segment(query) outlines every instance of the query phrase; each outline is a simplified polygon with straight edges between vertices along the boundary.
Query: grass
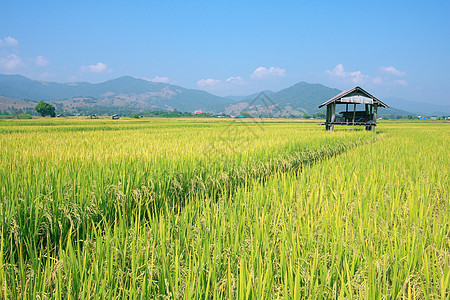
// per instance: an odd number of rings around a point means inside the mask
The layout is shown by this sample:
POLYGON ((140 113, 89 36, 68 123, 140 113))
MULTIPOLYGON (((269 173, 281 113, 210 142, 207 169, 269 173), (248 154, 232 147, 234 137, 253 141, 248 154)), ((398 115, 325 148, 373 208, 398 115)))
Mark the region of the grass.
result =
POLYGON ((265 121, 263 125, 252 121, 208 120, 85 120, 75 119, 50 121, 40 120, 0 121, 0 190, 1 206, 0 291, 4 298, 209 298, 259 299, 264 298, 421 298, 444 299, 449 297, 450 275, 450 216, 448 160, 449 124, 384 122, 377 129, 381 134, 362 131, 348 132, 341 130, 326 133, 318 124, 279 120, 265 121))

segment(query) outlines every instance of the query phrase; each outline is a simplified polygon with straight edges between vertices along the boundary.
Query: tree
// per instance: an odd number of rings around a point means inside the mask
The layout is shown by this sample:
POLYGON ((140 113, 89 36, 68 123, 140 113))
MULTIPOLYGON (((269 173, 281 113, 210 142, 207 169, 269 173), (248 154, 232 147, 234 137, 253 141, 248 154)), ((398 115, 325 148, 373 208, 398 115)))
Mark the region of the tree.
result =
POLYGON ((249 113, 245 111, 241 111, 240 114, 241 117, 249 118, 253 118, 252 117, 249 113))
POLYGON ((54 117, 56 116, 55 111, 55 107, 45 102, 39 102, 36 106, 35 108, 38 113, 42 116, 44 117, 47 116, 54 117))

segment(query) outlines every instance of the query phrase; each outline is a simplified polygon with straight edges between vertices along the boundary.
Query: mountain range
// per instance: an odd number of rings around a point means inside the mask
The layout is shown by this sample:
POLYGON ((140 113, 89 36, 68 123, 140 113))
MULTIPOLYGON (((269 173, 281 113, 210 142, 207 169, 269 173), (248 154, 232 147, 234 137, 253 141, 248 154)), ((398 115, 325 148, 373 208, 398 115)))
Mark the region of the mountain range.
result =
MULTIPOLYGON (((301 82, 280 91, 265 91, 245 96, 236 96, 220 97, 201 90, 189 89, 166 83, 153 82, 141 79, 126 76, 100 83, 77 82, 73 83, 61 83, 32 80, 20 75, 0 75, 0 112, 11 112, 17 109, 33 109, 38 101, 45 101, 54 105, 58 113, 103 114, 128 114, 160 110, 199 111, 237 115, 244 111, 253 115, 298 116, 311 115, 324 111, 317 106, 342 91, 324 85, 301 82)), ((392 98, 392 105, 389 100, 385 102, 401 109, 392 108, 380 110, 380 115, 398 115, 438 113, 443 114, 450 113, 450 107, 414 102, 400 99, 392 98)))
POLYGON ((392 97, 388 97, 384 100, 390 105, 396 107, 401 107, 406 109, 413 114, 429 116, 433 115, 436 116, 450 115, 450 105, 444 105, 429 103, 411 101, 399 98, 392 97))
POLYGON ((225 99, 200 90, 187 89, 178 86, 144 80, 126 76, 100 83, 95 84, 83 82, 71 83, 60 83, 32 80, 20 75, 0 75, 0 96, 12 99, 26 99, 34 101, 45 101, 50 102, 56 106, 57 110, 69 112, 85 111, 87 109, 96 110, 92 107, 98 106, 100 110, 109 108, 111 110, 117 109, 122 110, 126 108, 132 111, 139 111, 151 109, 156 109, 189 111, 195 108, 207 111, 222 111, 229 101, 225 99))

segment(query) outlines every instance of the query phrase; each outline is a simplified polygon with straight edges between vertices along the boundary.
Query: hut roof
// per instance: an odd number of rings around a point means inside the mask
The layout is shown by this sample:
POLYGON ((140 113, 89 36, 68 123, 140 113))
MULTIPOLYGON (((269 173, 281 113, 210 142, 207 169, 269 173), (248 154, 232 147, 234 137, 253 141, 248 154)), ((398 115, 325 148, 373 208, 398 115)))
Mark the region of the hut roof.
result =
POLYGON ((365 102, 360 102, 349 99, 350 100, 342 99, 344 98, 348 96, 348 97, 357 96, 361 96, 369 98, 373 100, 373 103, 377 103, 380 107, 388 108, 389 106, 366 91, 360 87, 358 86, 357 86, 353 88, 345 91, 344 91, 332 98, 320 105, 319 108, 320 108, 333 102, 348 103, 363 103, 365 102))

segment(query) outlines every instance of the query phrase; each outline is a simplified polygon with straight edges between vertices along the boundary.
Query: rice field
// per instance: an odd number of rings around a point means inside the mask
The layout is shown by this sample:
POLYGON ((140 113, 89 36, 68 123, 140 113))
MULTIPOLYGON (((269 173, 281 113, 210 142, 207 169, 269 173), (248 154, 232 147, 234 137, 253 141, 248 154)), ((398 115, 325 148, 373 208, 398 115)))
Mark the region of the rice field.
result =
POLYGON ((326 132, 318 123, 290 120, 146 119, 41 119, 28 120, 0 120, 0 295, 5 299, 31 298, 52 299, 120 298, 151 299, 287 299, 317 298, 328 299, 364 298, 448 299, 450 295, 450 237, 449 160, 450 122, 382 122, 375 133, 362 130, 326 132))

